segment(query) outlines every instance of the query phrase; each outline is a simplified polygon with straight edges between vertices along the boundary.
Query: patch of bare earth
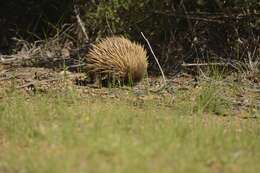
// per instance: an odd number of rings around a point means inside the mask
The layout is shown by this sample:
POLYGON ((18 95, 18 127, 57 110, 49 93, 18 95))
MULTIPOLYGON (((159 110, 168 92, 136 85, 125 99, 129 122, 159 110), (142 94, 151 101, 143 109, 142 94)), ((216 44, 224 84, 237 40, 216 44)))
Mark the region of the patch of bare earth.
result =
POLYGON ((64 89, 71 88, 84 97, 97 99, 98 98, 120 100, 130 100, 133 104, 140 105, 147 101, 158 101, 156 102, 161 105, 172 106, 176 103, 176 93, 182 93, 187 98, 181 98, 191 103, 195 101, 195 99, 200 91, 202 85, 211 85, 215 83, 222 92, 220 94, 230 102, 232 103, 233 107, 232 114, 247 118, 249 114, 253 114, 259 112, 260 102, 259 94, 260 90, 260 84, 258 83, 247 80, 236 82, 234 78, 231 77, 220 81, 207 81, 208 79, 195 80, 193 76, 185 74, 181 74, 173 77, 168 76, 168 80, 166 85, 162 87, 163 83, 160 77, 150 77, 145 79, 140 83, 132 87, 122 86, 124 87, 96 87, 95 85, 88 83, 86 74, 52 69, 50 68, 26 67, 21 67, 1 66, 0 73, 0 98, 5 96, 6 91, 14 89, 26 93, 47 93, 51 91, 64 91, 64 89))

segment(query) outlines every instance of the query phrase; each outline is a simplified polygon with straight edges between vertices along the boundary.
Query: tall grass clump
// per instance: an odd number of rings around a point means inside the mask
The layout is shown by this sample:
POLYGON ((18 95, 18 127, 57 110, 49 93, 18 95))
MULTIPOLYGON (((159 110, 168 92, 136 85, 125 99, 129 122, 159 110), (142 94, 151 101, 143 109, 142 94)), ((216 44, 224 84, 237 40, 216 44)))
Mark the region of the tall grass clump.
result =
MULTIPOLYGON (((92 99, 84 97, 80 97, 76 94, 38 94, 28 97, 23 94, 14 93, 0 100, 0 171, 5 172, 110 172, 187 172, 209 172, 219 170, 226 172, 257 172, 260 168, 258 163, 260 156, 259 121, 242 121, 233 117, 203 116, 187 116, 183 114, 178 114, 180 107, 165 108, 151 103, 146 107, 137 107, 125 101, 114 101, 110 99, 92 99)), ((201 96, 199 108, 204 111, 209 110, 215 110, 208 105, 214 105, 216 101, 209 103, 203 100, 209 100, 214 93, 214 89, 208 89, 206 96, 201 96)))

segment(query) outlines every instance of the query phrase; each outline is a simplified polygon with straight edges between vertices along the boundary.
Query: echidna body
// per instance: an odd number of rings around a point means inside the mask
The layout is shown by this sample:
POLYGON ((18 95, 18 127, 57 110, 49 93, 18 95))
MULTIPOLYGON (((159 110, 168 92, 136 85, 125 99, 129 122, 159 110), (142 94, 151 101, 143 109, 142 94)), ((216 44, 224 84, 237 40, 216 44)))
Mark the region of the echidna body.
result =
POLYGON ((109 76, 121 81, 126 80, 132 79, 130 80, 135 83, 140 81, 143 77, 147 69, 148 64, 147 61, 147 54, 144 48, 140 45, 125 38, 121 36, 115 36, 111 37, 107 37, 96 44, 93 44, 86 57, 86 61, 87 63, 86 67, 88 72, 93 75, 109 76))

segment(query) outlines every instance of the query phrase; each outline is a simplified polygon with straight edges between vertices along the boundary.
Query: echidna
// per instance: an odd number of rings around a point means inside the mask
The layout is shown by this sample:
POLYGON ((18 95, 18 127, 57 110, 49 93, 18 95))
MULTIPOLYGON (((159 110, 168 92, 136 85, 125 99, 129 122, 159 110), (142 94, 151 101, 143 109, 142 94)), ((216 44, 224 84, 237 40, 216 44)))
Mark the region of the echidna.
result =
POLYGON ((143 46, 139 45, 138 43, 132 42, 122 36, 112 36, 101 40, 97 44, 93 44, 90 49, 86 57, 86 64, 87 62, 86 68, 88 73, 93 76, 98 76, 109 79, 115 79, 121 81, 131 80, 134 83, 141 81, 144 75, 147 70, 148 63, 147 62, 147 54, 143 46))

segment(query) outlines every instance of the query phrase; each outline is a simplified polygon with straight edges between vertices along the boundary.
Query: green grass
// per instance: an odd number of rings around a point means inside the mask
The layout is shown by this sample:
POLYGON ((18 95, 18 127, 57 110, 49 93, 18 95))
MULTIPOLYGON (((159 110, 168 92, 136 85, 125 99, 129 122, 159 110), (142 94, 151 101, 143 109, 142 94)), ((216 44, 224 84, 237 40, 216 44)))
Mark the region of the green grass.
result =
POLYGON ((38 94, 31 96, 20 94, 14 92, 8 93, 0 100, 0 172, 11 173, 15 172, 22 173, 49 173, 94 172, 129 173, 138 172, 142 173, 147 172, 169 173, 176 172, 182 173, 191 172, 200 172, 255 173, 260 170, 260 123, 259 119, 242 119, 235 116, 219 116, 219 108, 229 111, 230 107, 216 92, 216 88, 206 87, 196 94, 186 93, 177 93, 175 102, 169 107, 163 105, 159 106, 156 101, 145 102, 140 106, 136 106, 133 102, 124 100, 120 101, 113 99, 97 99, 80 97, 72 91, 67 94, 38 94))

